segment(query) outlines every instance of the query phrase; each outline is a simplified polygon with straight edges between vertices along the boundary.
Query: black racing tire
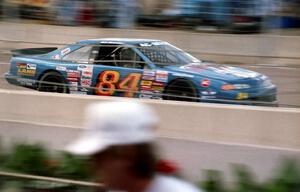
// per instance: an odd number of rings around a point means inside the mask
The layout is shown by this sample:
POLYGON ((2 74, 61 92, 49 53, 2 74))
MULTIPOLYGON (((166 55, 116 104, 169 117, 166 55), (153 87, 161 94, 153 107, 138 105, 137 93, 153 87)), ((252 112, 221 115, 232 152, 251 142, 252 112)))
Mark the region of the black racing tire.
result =
POLYGON ((198 97, 197 89, 194 87, 193 83, 190 82, 185 80, 176 80, 172 82, 167 86, 165 91, 164 92, 163 100, 171 100, 184 101, 195 102, 199 100, 198 97))
POLYGON ((59 73, 54 71, 50 71, 42 75, 39 81, 37 88, 38 91, 47 92, 66 93, 68 93, 68 86, 67 86, 65 81, 63 75, 59 73))

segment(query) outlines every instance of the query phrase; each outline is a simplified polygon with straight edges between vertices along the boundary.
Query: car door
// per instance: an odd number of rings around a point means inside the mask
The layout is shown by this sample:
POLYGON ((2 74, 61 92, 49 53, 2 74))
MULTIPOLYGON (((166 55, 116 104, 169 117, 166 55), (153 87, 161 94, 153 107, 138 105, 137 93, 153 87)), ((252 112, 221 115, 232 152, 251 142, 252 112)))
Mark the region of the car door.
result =
POLYGON ((96 55, 94 61, 94 71, 95 77, 93 87, 96 88, 94 92, 95 95, 109 96, 114 95, 112 96, 134 97, 138 97, 139 95, 140 84, 143 72, 145 68, 148 68, 148 66, 135 51, 132 47, 121 45, 103 45, 95 48, 92 52, 96 55))

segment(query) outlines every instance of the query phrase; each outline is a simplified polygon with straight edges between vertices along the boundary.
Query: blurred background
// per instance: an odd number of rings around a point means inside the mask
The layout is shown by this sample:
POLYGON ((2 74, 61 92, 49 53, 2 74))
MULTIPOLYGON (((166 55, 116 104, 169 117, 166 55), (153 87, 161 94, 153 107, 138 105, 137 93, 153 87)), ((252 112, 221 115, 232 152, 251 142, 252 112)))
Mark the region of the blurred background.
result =
MULTIPOLYGON (((182 104, 180 110, 174 104, 155 104, 163 119, 162 135, 172 138, 162 137, 159 142, 163 157, 178 162, 185 178, 200 185, 210 192, 225 192, 222 182, 233 184, 233 191, 252 191, 283 192, 300 191, 300 167, 299 163, 300 145, 299 139, 300 101, 300 0, 86 0, 0 0, 0 72, 3 74, 9 70, 10 49, 52 46, 64 46, 82 39, 112 37, 149 38, 165 40, 181 48, 198 58, 242 67, 268 75, 278 87, 278 96, 280 107, 291 107, 292 109, 281 108, 271 109, 256 109, 245 110, 241 107, 211 107, 194 106, 182 104), (232 163, 246 166, 239 167, 232 173, 232 163), (176 139, 171 137, 176 131, 180 130, 176 139), (290 156, 292 160, 281 161, 290 156)), ((52 180, 31 178, 31 183, 21 175, 6 175, 3 171, 76 180, 88 180, 81 160, 61 154, 57 155, 56 151, 80 132, 82 114, 80 112, 87 103, 95 101, 94 96, 82 99, 66 97, 41 96, 36 92, 18 92, 21 88, 7 84, 2 75, 0 82, 0 188, 7 191, 34 191, 76 191, 87 191, 90 186, 86 184, 75 190, 70 182, 54 185, 52 180), (45 146, 28 145, 27 142, 45 144, 45 146), (15 141, 21 141, 22 144, 15 145, 15 141), (9 150, 3 150, 8 146, 9 150)))
POLYGON ((184 0, 166 0, 162 1, 156 0, 0 0, 1 19, 18 20, 29 20, 35 22, 41 22, 49 24, 78 26, 85 25, 91 25, 99 27, 124 28, 156 27, 167 28, 173 28, 197 30, 233 32, 264 32, 271 29, 300 28, 300 0, 184 0))

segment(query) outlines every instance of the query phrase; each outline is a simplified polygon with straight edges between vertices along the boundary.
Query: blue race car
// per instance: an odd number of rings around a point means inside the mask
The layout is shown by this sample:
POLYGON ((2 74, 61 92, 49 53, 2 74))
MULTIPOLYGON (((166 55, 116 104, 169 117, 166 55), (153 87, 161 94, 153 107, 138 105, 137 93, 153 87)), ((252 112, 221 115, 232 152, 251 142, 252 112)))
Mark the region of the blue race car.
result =
POLYGON ((110 96, 137 97, 141 98, 175 100, 190 101, 198 101, 228 103, 267 104, 276 104, 276 97, 277 91, 276 87, 269 78, 264 75, 251 71, 235 67, 227 66, 204 62, 199 60, 178 48, 166 42, 157 40, 137 39, 92 39, 88 40, 83 40, 60 49, 50 47, 46 48, 37 48, 13 50, 13 56, 11 62, 10 71, 5 74, 7 81, 12 84, 32 88, 40 91, 79 94, 84 94, 110 96))

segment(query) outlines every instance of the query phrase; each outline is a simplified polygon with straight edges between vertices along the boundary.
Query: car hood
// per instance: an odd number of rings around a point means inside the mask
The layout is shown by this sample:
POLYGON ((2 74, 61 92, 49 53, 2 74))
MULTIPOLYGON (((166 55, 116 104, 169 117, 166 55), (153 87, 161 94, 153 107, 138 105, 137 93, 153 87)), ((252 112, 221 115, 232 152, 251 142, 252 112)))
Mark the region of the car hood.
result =
POLYGON ((222 65, 210 63, 192 63, 194 64, 189 64, 182 66, 172 66, 164 67, 172 71, 177 72, 188 73, 192 75, 197 75, 206 78, 213 79, 230 82, 234 82, 252 79, 257 79, 257 80, 266 78, 265 77, 265 76, 259 73, 252 71, 236 67, 222 65))

